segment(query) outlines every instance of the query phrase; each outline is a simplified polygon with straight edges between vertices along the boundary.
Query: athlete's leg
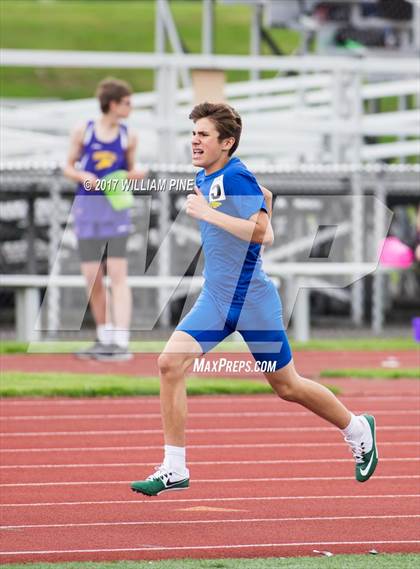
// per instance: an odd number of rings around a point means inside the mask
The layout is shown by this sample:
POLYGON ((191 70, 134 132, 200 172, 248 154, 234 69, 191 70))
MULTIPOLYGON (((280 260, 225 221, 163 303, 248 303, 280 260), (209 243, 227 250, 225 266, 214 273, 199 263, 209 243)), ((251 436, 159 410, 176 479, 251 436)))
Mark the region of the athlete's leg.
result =
POLYGON ((158 364, 161 382, 160 387, 161 410, 165 445, 165 454, 162 466, 153 474, 146 479, 134 482, 131 487, 134 491, 152 496, 159 494, 164 491, 184 489, 189 486, 189 472, 186 464, 185 441, 185 430, 187 414, 187 400, 185 380, 186 372, 195 358, 210 350, 231 333, 232 329, 226 326, 224 318, 211 295, 207 291, 202 291, 193 308, 180 323, 168 342, 158 360, 158 364))
POLYGON ((78 243, 81 262, 81 271, 85 278, 86 284, 88 302, 96 325, 96 342, 92 345, 84 349, 75 352, 76 357, 83 359, 95 358, 103 354, 112 340, 107 324, 109 320, 108 315, 107 291, 103 283, 104 271, 103 260, 105 245, 102 239, 90 238, 92 239, 79 239, 78 243))
POLYGON ((161 410, 165 444, 177 447, 185 447, 185 428, 187 413, 187 401, 185 379, 187 369, 196 357, 202 354, 202 349, 199 343, 190 335, 182 331, 175 331, 170 338, 158 360, 160 380, 160 394, 161 410))
POLYGON ((112 295, 112 304, 113 322, 115 330, 124 330, 128 332, 130 327, 132 308, 132 293, 127 281, 128 267, 127 259, 122 257, 108 257, 107 262, 107 273, 110 278, 112 295))
POLYGON ((134 481, 131 486, 133 491, 151 496, 157 495, 164 491, 185 489, 189 487, 189 471, 186 465, 185 436, 185 430, 187 414, 187 399, 185 377, 187 369, 194 359, 202 353, 202 349, 199 343, 191 336, 185 332, 177 330, 172 335, 158 361, 160 377, 160 390, 161 412, 165 443, 163 463, 154 473, 144 480, 134 481))
POLYGON ((361 482, 368 480, 375 470, 378 458, 375 436, 375 418, 369 415, 355 416, 336 398, 334 394, 323 385, 299 375, 295 368, 287 336, 284 330, 281 315, 281 304, 278 297, 272 293, 268 293, 266 301, 271 310, 266 312, 252 307, 242 315, 239 330, 247 343, 255 359, 260 362, 271 362, 275 364, 275 371, 265 371, 265 376, 275 391, 282 399, 300 404, 322 418, 339 428, 350 446, 356 461, 356 479, 361 482))
POLYGON ((81 269, 86 281, 87 295, 90 307, 97 327, 105 325, 107 319, 106 308, 106 291, 103 282, 104 272, 102 262, 105 246, 104 240, 93 238, 87 239, 79 239, 78 244, 81 263, 81 269))
POLYGON ((324 386, 316 382, 300 376, 296 370, 292 359, 286 366, 274 372, 264 373, 267 379, 280 398, 300 404, 336 426, 340 429, 345 429, 348 425, 351 418, 351 414, 347 409, 336 397, 331 391, 324 386))
POLYGON ((238 323, 238 329, 247 343, 254 358, 258 361, 274 362, 275 366, 273 372, 273 366, 265 375, 275 392, 283 399, 301 404, 323 418, 342 429, 347 426, 351 418, 351 414, 337 398, 325 387, 315 382, 300 376, 295 368, 287 335, 284 330, 280 298, 274 286, 267 286, 267 293, 259 305, 249 302, 244 304, 238 323))
POLYGON ((107 242, 107 273, 111 281, 113 322, 115 331, 114 341, 118 344, 127 347, 129 339, 129 330, 131 321, 132 307, 132 293, 127 280, 128 273, 127 250, 127 235, 120 236, 109 238, 107 242))
POLYGON ((103 278, 104 274, 101 262, 95 261, 81 262, 81 270, 86 280, 87 294, 90 307, 97 327, 100 326, 104 326, 106 322, 106 292, 103 283, 103 278))
POLYGON ((265 362, 275 363, 277 368, 274 372, 265 372, 266 377, 274 390, 282 399, 300 404, 340 429, 351 449, 356 462, 355 476, 358 481, 365 482, 374 473, 378 460, 375 430, 375 418, 369 415, 355 416, 337 399, 333 393, 324 386, 301 376, 296 372, 286 334, 282 330, 271 334, 266 332, 261 335, 267 337, 266 351, 264 352, 264 341, 256 341, 257 333, 248 331, 242 334, 247 337, 247 342, 252 349, 254 358, 260 362, 260 367, 265 362), (277 351, 273 351, 274 341, 276 334, 278 338, 277 343, 280 347, 277 351), (257 348, 263 351, 256 353, 257 348))
POLYGON ((158 361, 161 383, 161 401, 163 425, 166 445, 185 447, 186 392, 185 385, 185 375, 188 368, 196 357, 209 351, 229 335, 233 331, 226 324, 226 316, 208 291, 203 290, 191 310, 182 320, 168 342, 158 361))
POLYGON ((355 416, 324 386, 300 376, 296 371, 293 362, 291 360, 287 365, 275 372, 265 374, 272 387, 282 399, 298 403, 339 428, 342 432, 351 449, 356 462, 355 471, 355 477, 360 482, 366 482, 375 471, 378 460, 378 452, 376 442, 376 428, 374 416, 368 415, 355 416))

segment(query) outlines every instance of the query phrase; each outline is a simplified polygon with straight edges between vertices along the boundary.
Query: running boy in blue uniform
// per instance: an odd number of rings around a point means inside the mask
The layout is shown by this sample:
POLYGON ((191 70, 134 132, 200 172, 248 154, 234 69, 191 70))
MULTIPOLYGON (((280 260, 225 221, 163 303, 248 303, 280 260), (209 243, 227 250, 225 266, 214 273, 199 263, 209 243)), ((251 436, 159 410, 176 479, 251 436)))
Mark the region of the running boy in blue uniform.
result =
POLYGON ((64 172, 67 177, 78 182, 78 191, 72 209, 81 260, 81 268, 86 281, 90 306, 96 325, 97 340, 92 346, 75 354, 82 359, 92 358, 110 360, 128 360, 132 355, 128 350, 132 297, 127 282, 127 268, 126 249, 130 226, 130 213, 128 209, 116 211, 102 191, 95 190, 98 180, 117 170, 127 170, 129 178, 135 179, 143 177, 143 173, 134 169, 137 138, 121 121, 127 118, 131 111, 131 88, 125 81, 109 78, 99 84, 97 94, 102 114, 97 121, 89 121, 76 127, 71 136, 69 155, 64 172), (113 323, 107 321, 106 306, 106 291, 103 285, 105 261, 106 271, 111 280, 113 323))
POLYGON ((188 196, 186 210, 188 214, 199 221, 205 260, 205 285, 193 308, 180 323, 168 342, 158 361, 161 380, 161 406, 165 443, 163 464, 148 479, 132 483, 132 490, 151 496, 170 490, 186 489, 189 485, 189 474, 185 457, 185 425, 187 413, 185 381, 185 373, 195 358, 210 350, 235 330, 241 333, 255 359, 261 362, 275 361, 275 370, 264 374, 279 397, 302 405, 341 430, 352 451, 356 461, 356 480, 365 482, 374 472, 378 459, 375 437, 375 419, 369 415, 355 416, 324 386, 300 376, 295 369, 287 337, 283 327, 281 301, 274 286, 262 269, 261 247, 273 243, 273 233, 270 221, 271 211, 271 193, 258 185, 254 176, 238 158, 232 156, 239 143, 242 125, 240 116, 229 105, 204 103, 195 107, 189 116, 194 122, 192 137, 192 160, 194 165, 203 169, 197 174, 195 194, 188 196))

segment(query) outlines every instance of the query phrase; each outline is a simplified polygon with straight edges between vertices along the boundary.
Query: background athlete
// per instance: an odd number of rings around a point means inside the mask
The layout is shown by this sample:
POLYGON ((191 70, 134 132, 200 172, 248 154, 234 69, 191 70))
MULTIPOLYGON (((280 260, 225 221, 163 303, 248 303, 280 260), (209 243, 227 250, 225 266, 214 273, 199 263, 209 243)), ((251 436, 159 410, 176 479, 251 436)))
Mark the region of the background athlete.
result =
POLYGON ((187 197, 186 212, 199 221, 205 261, 203 290, 192 309, 181 322, 169 340, 158 361, 161 380, 161 408, 165 443, 163 464, 145 480, 134 482, 131 489, 147 495, 156 495, 165 490, 183 489, 189 487, 189 472, 186 464, 185 441, 185 428, 187 409, 185 374, 194 359, 207 352, 235 330, 241 333, 257 361, 276 361, 275 371, 264 375, 281 399, 298 403, 339 428, 352 449, 356 462, 356 480, 365 482, 374 472, 378 459, 375 437, 375 421, 371 415, 355 416, 324 386, 300 376, 295 369, 287 337, 283 328, 281 302, 274 286, 262 269, 261 250, 263 245, 273 243, 273 234, 270 221, 271 209, 271 193, 260 188, 253 175, 238 158, 232 157, 239 143, 242 125, 240 116, 229 105, 204 103, 194 107, 190 117, 194 122, 192 137, 193 165, 203 168, 196 177, 196 193, 187 197))
POLYGON ((132 356, 128 349, 132 304, 132 295, 127 283, 128 266, 126 256, 127 239, 130 231, 130 214, 128 209, 115 211, 102 191, 94 191, 98 179, 118 170, 127 170, 129 179, 144 178, 144 173, 134 169, 137 138, 121 121, 128 118, 131 111, 131 98, 132 90, 129 84, 120 80, 109 78, 102 81, 98 86, 96 94, 100 104, 101 114, 99 118, 77 126, 72 133, 67 163, 63 173, 79 184, 72 211, 74 218, 82 271, 85 278, 91 311, 96 324, 96 342, 85 350, 75 353, 80 358, 93 358, 109 360, 125 360, 132 356), (107 315, 106 291, 103 285, 104 270, 111 280, 112 304, 112 315, 107 315), (90 192, 85 188, 90 185, 90 192))

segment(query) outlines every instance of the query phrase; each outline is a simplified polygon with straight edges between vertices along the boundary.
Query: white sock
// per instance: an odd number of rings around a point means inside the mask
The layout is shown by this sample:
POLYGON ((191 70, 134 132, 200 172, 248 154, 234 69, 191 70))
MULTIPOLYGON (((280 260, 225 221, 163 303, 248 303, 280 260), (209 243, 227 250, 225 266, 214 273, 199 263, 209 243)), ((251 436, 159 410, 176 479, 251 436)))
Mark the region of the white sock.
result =
POLYGON ((96 331, 97 339, 104 345, 109 345, 112 343, 113 339, 113 333, 112 324, 102 324, 104 325, 99 325, 96 327, 96 331))
POLYGON ((365 426, 361 416, 355 416, 352 412, 351 419, 349 424, 346 428, 342 430, 343 436, 347 439, 353 441, 357 441, 364 435, 365 426))
POLYGON ((113 339, 114 343, 123 348, 127 348, 129 343, 129 330, 119 329, 115 329, 114 332, 113 339))
POLYGON ((164 460, 163 465, 167 470, 176 472, 178 474, 182 475, 186 475, 188 471, 186 467, 186 451, 185 447, 179 447, 168 445, 164 445, 164 460))

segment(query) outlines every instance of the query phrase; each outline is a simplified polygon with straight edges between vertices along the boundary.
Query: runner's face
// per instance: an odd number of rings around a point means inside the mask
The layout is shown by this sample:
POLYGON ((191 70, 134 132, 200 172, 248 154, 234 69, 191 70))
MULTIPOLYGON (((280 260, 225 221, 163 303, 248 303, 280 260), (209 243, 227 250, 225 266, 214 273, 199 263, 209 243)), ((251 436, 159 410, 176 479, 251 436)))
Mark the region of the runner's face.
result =
POLYGON ((202 118, 195 121, 192 133, 192 162, 194 166, 200 167, 205 169, 207 174, 222 167, 229 157, 228 150, 233 146, 234 138, 228 138, 219 142, 219 134, 212 120, 208 118, 202 118))
POLYGON ((119 119, 124 119, 129 116, 132 109, 131 96, 127 96, 118 101, 112 101, 110 105, 110 110, 116 114, 119 119))

